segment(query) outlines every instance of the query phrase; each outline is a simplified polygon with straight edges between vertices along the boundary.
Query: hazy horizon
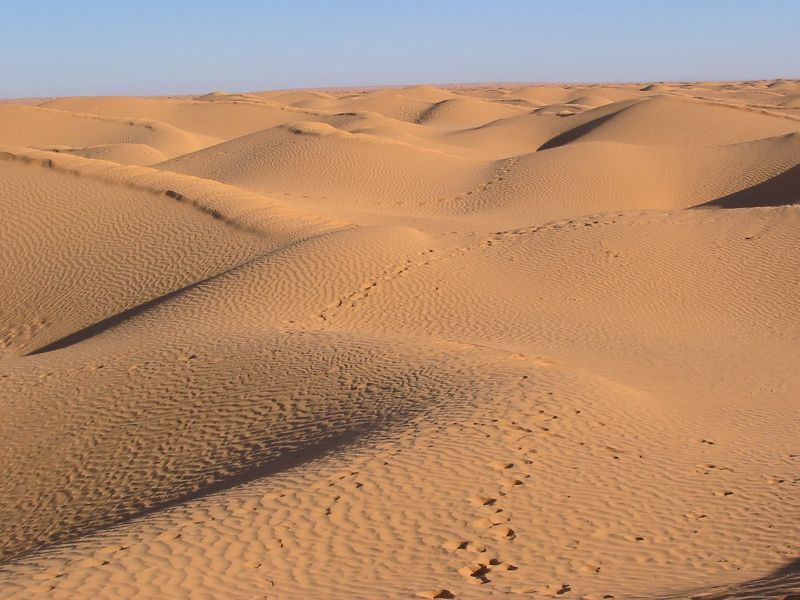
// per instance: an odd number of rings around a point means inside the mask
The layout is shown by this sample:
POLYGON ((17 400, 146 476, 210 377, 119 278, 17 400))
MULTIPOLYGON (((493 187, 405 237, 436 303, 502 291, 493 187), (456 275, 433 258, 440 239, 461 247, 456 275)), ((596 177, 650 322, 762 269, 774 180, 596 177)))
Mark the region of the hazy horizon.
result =
POLYGON ((365 2, 347 2, 334 7, 315 1, 299 7, 280 2, 265 5, 247 0, 231 1, 221 8, 209 2, 138 3, 136 7, 105 5, 93 0, 76 5, 54 3, 8 6, 0 30, 4 55, 26 57, 0 64, 0 98, 14 98, 77 95, 163 95, 200 93, 218 89, 233 91, 342 87, 366 87, 423 83, 608 82, 731 80, 790 78, 800 76, 794 59, 800 52, 800 42, 793 29, 800 20, 800 4, 781 0, 755 6, 742 1, 693 3, 684 0, 657 6, 619 0, 602 4, 578 0, 568 12, 561 6, 516 2, 501 7, 485 2, 441 2, 431 6, 414 0, 401 5, 375 6, 365 2))

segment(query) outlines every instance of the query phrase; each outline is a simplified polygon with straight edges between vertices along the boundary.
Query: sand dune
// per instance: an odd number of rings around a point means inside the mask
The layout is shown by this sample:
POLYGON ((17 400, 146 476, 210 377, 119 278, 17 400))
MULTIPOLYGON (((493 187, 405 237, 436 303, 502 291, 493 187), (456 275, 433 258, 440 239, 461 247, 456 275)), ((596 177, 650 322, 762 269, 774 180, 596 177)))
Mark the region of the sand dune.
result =
POLYGON ((605 119, 590 121, 572 141, 615 141, 658 146, 691 147, 730 144, 800 131, 800 121, 774 118, 755 112, 743 111, 739 114, 729 107, 712 106, 693 100, 664 95, 632 104, 605 119))
POLYGON ((421 115, 418 120, 423 124, 435 127, 443 127, 449 129, 464 129, 470 127, 476 127, 503 118, 517 116, 523 111, 518 108, 502 104, 490 103, 480 100, 460 98, 442 100, 436 103, 421 115))
POLYGON ((797 177, 792 175, 800 163, 800 134, 789 135, 718 147, 686 149, 682 148, 641 146, 614 142, 587 142, 521 155, 507 162, 508 167, 498 179, 469 195, 453 199, 441 208, 449 212, 473 215, 476 227, 480 222, 508 228, 521 220, 541 222, 617 210, 688 208, 708 203, 741 204, 748 197, 753 198, 751 205, 794 204, 792 183, 797 177))
POLYGON ((465 184, 481 178, 488 165, 438 150, 425 149, 406 143, 365 134, 350 133, 327 124, 302 121, 272 128, 160 164, 158 168, 197 176, 299 201, 308 200, 334 205, 338 208, 353 206, 368 210, 380 207, 388 211, 435 212, 442 198, 459 192, 465 184), (351 177, 355 168, 359 169, 359 177, 351 177))
MULTIPOLYGON (((116 118, 37 107, 9 104, 0 104, 0 138, 4 144, 18 145, 46 149, 70 150, 113 144, 119 147, 124 145, 146 146, 152 148, 148 152, 167 158, 193 151, 217 143, 219 139, 187 132, 167 124, 138 118, 116 118)), ((143 154, 134 152, 137 159, 143 154)))
POLYGON ((794 114, 799 82, 774 81, 599 85, 406 87, 376 89, 219 92, 179 98, 83 97, 0 105, 0 294, 0 598, 583 598, 788 598, 799 592, 800 505, 797 440, 800 333, 800 119, 794 114))
POLYGON ((195 134, 214 137, 219 141, 231 139, 280 124, 301 119, 314 120, 314 115, 272 102, 242 101, 241 97, 223 94, 215 96, 214 101, 199 99, 155 99, 120 97, 102 98, 64 98, 49 102, 44 106, 110 117, 122 118, 134 116, 164 123, 195 134))

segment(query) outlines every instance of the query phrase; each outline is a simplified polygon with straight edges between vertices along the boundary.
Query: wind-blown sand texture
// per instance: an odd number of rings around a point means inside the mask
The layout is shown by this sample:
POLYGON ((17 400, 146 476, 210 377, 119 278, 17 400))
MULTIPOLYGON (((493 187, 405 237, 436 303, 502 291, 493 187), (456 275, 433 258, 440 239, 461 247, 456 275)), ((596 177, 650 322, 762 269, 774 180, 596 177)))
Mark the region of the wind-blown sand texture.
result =
POLYGON ((0 105, 0 598, 123 598, 340 599, 371 598, 784 598, 800 590, 800 82, 754 82, 577 86, 465 86, 225 94, 175 98, 82 97, 0 105))

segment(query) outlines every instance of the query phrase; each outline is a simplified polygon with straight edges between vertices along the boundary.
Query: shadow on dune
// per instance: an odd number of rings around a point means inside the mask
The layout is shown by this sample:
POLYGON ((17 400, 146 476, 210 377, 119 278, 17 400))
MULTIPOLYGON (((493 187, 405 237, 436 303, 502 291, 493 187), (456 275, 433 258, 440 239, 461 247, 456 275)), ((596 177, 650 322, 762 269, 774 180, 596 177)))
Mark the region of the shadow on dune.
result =
POLYGON ((166 501, 160 502, 131 511, 119 518, 103 520, 99 525, 81 525, 73 527, 53 536, 45 542, 37 543, 20 551, 0 552, 0 567, 18 562, 63 544, 67 544, 83 537, 98 534, 137 519, 244 485, 257 480, 267 478, 333 454, 361 442, 368 436, 381 431, 381 427, 371 426, 357 427, 325 440, 285 454, 263 464, 256 462, 256 466, 235 472, 231 476, 203 486, 197 490, 184 493, 166 501))
POLYGON ((583 124, 579 125, 560 134, 549 140, 540 146, 537 151, 547 150, 568 144, 582 137, 610 119, 618 114, 618 111, 610 114, 599 117, 583 124))
POLYGON ((781 174, 761 183, 718 199, 701 204, 697 208, 705 207, 730 208, 770 207, 796 204, 800 203, 800 165, 796 165, 781 174))
POLYGON ((763 577, 729 585, 661 596, 661 600, 676 600, 680 599, 701 600, 800 600, 800 558, 797 558, 763 577))
POLYGON ((24 356, 31 356, 45 353, 65 348, 73 345, 95 336, 122 323, 123 322, 186 292, 213 278, 214 276, 198 281, 181 288, 162 295, 128 309, 122 311, 61 338, 49 343, 43 347, 27 352, 24 356))

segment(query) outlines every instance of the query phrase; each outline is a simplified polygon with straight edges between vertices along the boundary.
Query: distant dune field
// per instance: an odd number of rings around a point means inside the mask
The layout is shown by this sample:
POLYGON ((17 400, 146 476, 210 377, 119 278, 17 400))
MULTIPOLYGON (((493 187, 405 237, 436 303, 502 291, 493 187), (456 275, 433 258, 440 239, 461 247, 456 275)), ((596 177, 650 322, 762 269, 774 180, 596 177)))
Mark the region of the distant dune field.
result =
POLYGON ((0 102, 0 599, 385 599, 436 598, 695 599, 797 598, 800 583, 800 81, 776 81, 506 86, 502 85, 224 93, 169 98, 79 97, 0 102))

